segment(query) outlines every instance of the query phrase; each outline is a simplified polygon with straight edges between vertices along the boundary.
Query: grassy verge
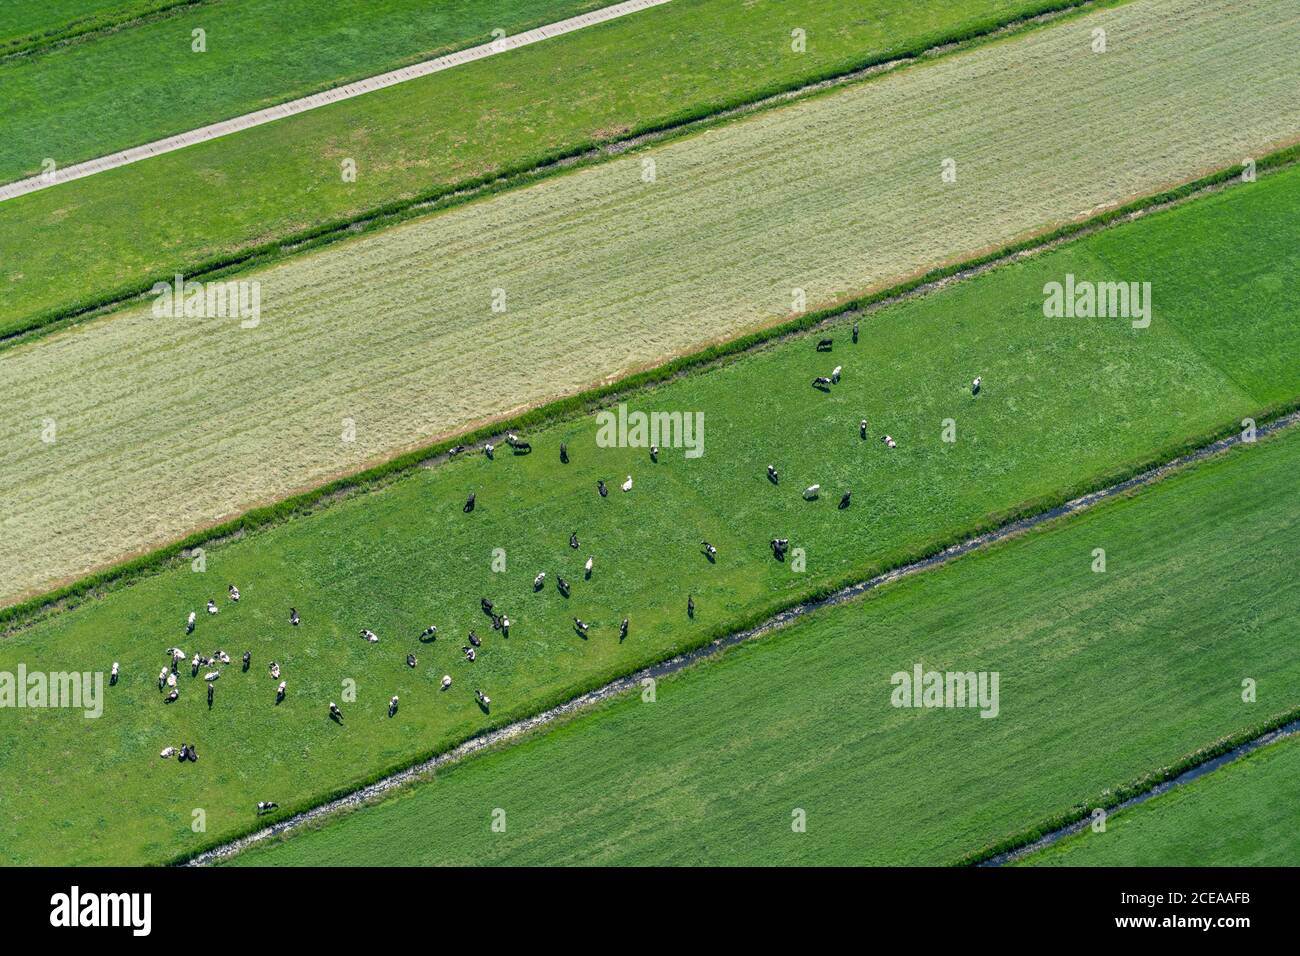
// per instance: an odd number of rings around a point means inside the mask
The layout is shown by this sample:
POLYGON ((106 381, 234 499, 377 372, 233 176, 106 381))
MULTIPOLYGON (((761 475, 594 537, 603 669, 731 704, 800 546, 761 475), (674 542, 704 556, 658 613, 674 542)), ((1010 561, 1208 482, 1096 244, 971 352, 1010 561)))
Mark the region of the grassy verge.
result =
POLYGON ((0 709, 0 730, 25 748, 0 754, 0 772, 26 775, 22 791, 0 794, 0 841, 9 862, 47 861, 50 845, 67 861, 158 861, 191 853, 256 826, 250 807, 271 798, 291 813, 420 759, 486 728, 509 722, 646 664, 769 616, 774 611, 930 552, 980 529, 1118 478, 1273 407, 1292 405, 1300 388, 1293 362, 1259 363, 1257 356, 1296 354, 1294 303, 1264 296, 1223 335, 1223 310, 1292 275, 1283 235, 1296 196, 1280 175, 1129 224, 871 315, 855 348, 839 324, 834 353, 816 354, 808 337, 797 337, 631 396, 629 410, 703 413, 704 456, 665 447, 657 464, 641 448, 601 447, 592 418, 578 415, 529 432, 533 455, 472 458, 419 470, 312 514, 210 549, 203 574, 182 563, 64 613, 40 615, 0 640, 0 670, 102 669, 118 659, 124 675, 98 721, 65 711, 0 709), (1147 330, 1120 320, 1047 320, 1041 314, 1043 282, 1070 272, 1096 280, 1148 275, 1160 304, 1147 330), (185 677, 180 702, 166 708, 153 684, 164 648, 179 642, 189 650, 253 651, 253 672, 226 669, 209 714, 198 682, 185 677), (184 740, 198 743, 203 759, 189 774, 157 759, 157 751, 184 740), (483 595, 499 602, 516 622, 508 641, 487 629, 477 602, 483 595), (347 679, 358 682, 344 729, 322 716, 347 679), (766 541, 778 535, 805 551, 805 570, 772 560, 766 541), (183 618, 212 596, 225 608, 186 639, 183 618), (272 658, 283 665, 291 696, 277 709, 264 668, 272 658), (846 371, 828 396, 806 386, 832 362, 846 371), (464 663, 459 648, 471 627, 486 637, 478 661, 464 663), (470 694, 483 686, 496 703, 485 717, 470 694), (821 502, 803 502, 799 491, 817 481, 825 491, 821 502), (444 636, 432 646, 415 637, 431 622, 444 636), (189 829, 195 807, 207 812, 206 834, 189 829), (699 554, 701 538, 720 549, 717 565, 699 554), (552 586, 559 574, 575 583, 567 601, 552 586), (592 625, 585 642, 571 631, 573 615, 592 625), (237 607, 221 596, 231 581, 244 591, 237 607), (304 614, 301 629, 284 622, 290 603, 304 614), (391 694, 402 697, 398 718, 383 716, 391 694), (383 637, 374 647, 355 637, 362 626, 383 637), (853 507, 836 510, 840 490, 852 487, 853 507), (533 575, 548 571, 546 590, 533 594, 533 575), (978 399, 968 393, 974 373, 986 381, 978 399), (783 474, 776 487, 763 476, 769 462, 783 474), (460 505, 473 490, 479 507, 465 516, 460 505), (596 558, 593 580, 581 579, 586 556, 596 558), (616 626, 626 615, 632 633, 620 644, 616 626), (958 428, 955 444, 942 440, 949 417, 958 428), (604 500, 593 489, 601 477, 615 490, 604 500), (861 417, 871 420, 871 440, 857 438, 861 417), (455 675, 451 692, 436 690, 443 673, 455 675), (636 486, 625 496, 616 487, 628 473, 636 486), (877 440, 886 431, 898 440, 892 452, 877 440), (688 593, 697 603, 694 620, 683 613, 688 593), (403 660, 411 650, 421 659, 414 671, 403 660), (557 461, 562 440, 572 462, 557 461), (492 570, 502 548, 505 571, 492 570))
POLYGON ((12 0, 0 13, 0 57, 28 54, 79 38, 88 38, 91 34, 124 28, 147 18, 165 14, 183 7, 197 5, 211 0, 12 0))
MULTIPOLYGON (((1138 493, 839 607, 815 613, 786 629, 659 683, 652 703, 634 694, 523 743, 449 768, 392 799, 237 859, 251 865, 824 864, 947 864, 1059 806, 1092 806, 1114 783, 1300 702, 1300 666, 1286 648, 1300 598, 1283 559, 1300 521, 1300 494, 1290 477, 1300 463, 1300 435, 1288 434, 1201 465, 1138 493), (982 720, 978 708, 911 710, 891 707, 892 674, 925 669, 999 673, 997 716, 982 720), (1255 675, 1264 694, 1254 706, 1241 702, 1240 678, 1255 675), (1092 571, 1094 548, 1106 549, 1106 572, 1092 571), (489 826, 498 807, 506 814, 504 834, 489 826), (807 832, 792 830, 796 810, 802 812, 807 832), (1243 609, 1242 591, 1259 596, 1243 609)), ((1116 834, 1090 838, 1098 846, 1122 839, 1116 834)), ((1267 792, 1251 800, 1263 816, 1267 792)))
MULTIPOLYGON (((730 0, 679 0, 632 17, 216 141, 0 204, 0 334, 12 335, 143 291, 179 270, 189 275, 260 256, 365 219, 385 216, 498 179, 586 153, 598 144, 627 140, 880 62, 985 33, 1032 13, 1075 5, 1074 0, 997 0, 986 2, 927 0, 901 7, 890 0, 869 0, 850 18, 834 0, 739 5, 730 0), (789 50, 794 21, 813 38, 803 55, 789 50), (342 182, 340 162, 353 158, 359 171, 355 182, 342 182), (183 210, 159 197, 183 195, 183 210)), ((51 153, 22 158, 24 170, 51 153)), ((22 136, 10 148, 35 149, 22 136)))
POLYGON ((1129 188, 1180 180, 1217 156, 1240 157, 1235 138, 1283 123, 1269 105, 1280 86, 1260 79, 1246 109, 1229 81, 1231 72, 1270 61, 1285 39, 1261 43, 1251 29, 1265 8, 1181 7, 1177 20, 1159 3, 1106 10, 1104 22, 1130 37, 1129 52, 1103 64, 1076 40, 1082 25, 1067 23, 830 95, 325 250, 241 277, 261 284, 261 324, 155 318, 145 305, 5 354, 2 370, 15 398, 0 410, 0 481, 17 503, 0 544, 7 598, 43 589, 466 428, 789 319, 796 285, 811 305, 838 304, 931 268, 946 255, 957 261, 1052 226, 1083 202, 1123 201, 1129 188), (1059 154, 1101 106, 1143 93, 1122 120, 1136 131, 1163 99, 1188 96, 1187 82, 1207 95, 1201 107, 1153 133, 1170 146, 1157 161, 1137 155, 1115 134, 1063 164, 1059 154), (928 158, 951 146, 971 168, 969 179, 947 185, 928 158), (860 165, 868 155, 895 158, 881 166, 873 189, 863 190, 860 165), (1224 63, 1225 71, 1192 69, 1189 47, 1224 63), (1035 141, 1012 158, 1003 145, 1032 127, 1035 141), (33 423, 62 422, 59 441, 43 442, 33 423), (948 87, 959 90, 938 112, 922 108, 948 87), (1022 89, 1035 82, 1052 84, 1026 105, 1022 89), (494 288, 508 292, 506 311, 493 311, 494 288), (965 140, 954 146, 950 129, 958 115, 965 140), (656 162, 655 182, 644 182, 642 163, 656 162), (341 440, 345 420, 356 423, 355 441, 341 440), (1206 127, 1218 114, 1231 114, 1231 126, 1206 127))
POLYGON ((1147 802, 1108 817, 1105 832, 1083 831, 1020 861, 1021 866, 1292 866, 1300 855, 1300 844, 1294 824, 1294 808, 1300 800, 1300 745, 1293 736, 1256 751, 1235 762, 1147 802))

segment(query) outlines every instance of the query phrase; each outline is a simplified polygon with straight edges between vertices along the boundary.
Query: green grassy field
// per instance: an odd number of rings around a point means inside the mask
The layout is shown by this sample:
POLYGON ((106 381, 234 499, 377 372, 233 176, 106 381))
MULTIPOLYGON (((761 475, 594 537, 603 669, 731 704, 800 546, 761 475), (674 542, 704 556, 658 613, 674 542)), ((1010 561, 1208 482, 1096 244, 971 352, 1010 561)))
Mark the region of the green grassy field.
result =
MULTIPOLYGON (((1087 800, 1231 732, 1300 704, 1300 663, 1289 648, 1300 596, 1291 560, 1300 519, 1300 438, 1293 434, 1194 469, 1140 494, 829 610, 659 684, 653 704, 634 694, 548 734, 441 771, 435 781, 239 860, 262 865, 688 864, 942 864, 1087 800), (904 710, 890 706, 891 675, 919 663, 928 670, 995 671, 1000 675, 997 717, 983 720, 977 710, 904 710), (1259 703, 1244 705, 1238 691, 1243 674, 1259 679, 1259 703), (1105 574, 1089 569, 1096 546, 1108 553, 1105 574), (792 832, 794 809, 806 812, 807 833, 792 832), (506 832, 490 829, 496 808, 505 811, 506 832)), ((1258 790, 1250 803, 1262 817, 1277 787, 1258 790)), ((1112 834, 1091 840, 1085 849, 1124 840, 1120 817, 1112 834)), ((1273 807, 1274 829, 1290 819, 1273 807)))
POLYGON ((61 167, 188 130, 459 49, 491 41, 494 27, 516 33, 608 5, 606 0, 508 0, 489 9, 471 0, 335 0, 327 5, 312 0, 243 0, 237 3, 205 4, 39 55, 0 61, 0 89, 5 90, 6 108, 0 119, 0 183, 39 173, 43 157, 53 157, 61 167), (197 54, 192 48, 192 30, 205 30, 206 51, 197 54))
POLYGON ((1300 394, 1295 363, 1262 364, 1256 376, 1239 375, 1236 354, 1213 347, 1223 316, 1233 316, 1235 346, 1244 355, 1297 352, 1296 303, 1266 290, 1293 286, 1299 252, 1286 241, 1300 174, 1291 171, 1135 222, 868 316, 856 348, 840 324, 832 354, 815 353, 806 334, 637 395, 630 410, 702 412, 705 455, 695 459, 667 447, 653 465, 643 449, 598 447, 593 417, 576 418, 532 433, 533 455, 482 457, 408 473, 388 486, 211 550, 204 574, 181 566, 11 633, 0 644, 0 670, 104 669, 119 659, 124 675, 99 721, 62 711, 0 710, 0 734, 24 745, 0 751, 0 775, 24 775, 25 787, 0 792, 0 852, 6 862, 158 861, 250 827, 258 799, 296 808, 445 746, 493 723, 520 717, 817 591, 895 564, 994 521, 1022 502, 1039 505, 1177 450, 1193 437, 1300 394), (1159 290, 1152 325, 1139 331, 1123 320, 1046 320, 1041 310, 1043 282, 1065 275, 1147 279, 1159 290), (165 708, 153 683, 165 649, 178 642, 189 651, 254 651, 252 674, 226 669, 212 714, 188 676, 180 702, 165 708), (184 638, 182 621, 234 581, 244 599, 184 638), (489 631, 477 603, 485 595, 501 603, 516 623, 508 641, 489 631), (157 758, 159 749, 187 740, 198 743, 203 762, 182 770, 157 758), (806 550, 806 571, 773 561, 766 542, 777 535, 806 550), (347 677, 359 683, 344 729, 324 719, 347 677), (272 658, 283 664, 290 698, 277 709, 265 667, 272 658), (487 636, 478 662, 463 663, 460 648, 469 627, 487 636), (827 396, 807 386, 838 363, 845 377, 827 396), (490 720, 472 702, 478 685, 495 700, 490 720), (431 622, 443 632, 437 645, 421 646, 415 637, 431 622), (821 502, 804 502, 799 491, 817 481, 825 490, 821 502), (550 584, 561 574, 575 583, 567 602, 550 584), (207 810, 207 832, 190 831, 192 809, 207 810), (593 626, 585 642, 570 627, 575 614, 593 626), (705 538, 720 549, 717 565, 698 553, 705 538), (404 702, 397 719, 383 716, 392 693, 404 702), (299 630, 284 622, 290 603, 304 614, 299 630), (943 442, 943 419, 956 421, 957 443, 943 442), (355 636, 364 626, 384 638, 372 647, 355 636), (851 509, 834 507, 846 487, 855 490, 851 509), (584 583, 579 568, 594 555, 595 577, 584 583), (632 634, 620 645, 615 630, 627 615, 632 634), (550 580, 540 595, 530 585, 540 569, 550 580), (778 487, 763 476, 769 462, 783 474, 778 487), (452 692, 435 690, 443 673, 455 675, 452 692), (968 385, 982 374, 986 390, 973 400, 968 385), (460 513, 470 491, 479 495, 473 515, 460 513), (506 571, 491 570, 497 548, 506 552, 506 571), (698 604, 693 622, 684 617, 688 592, 698 604), (861 443, 856 423, 871 421, 871 438, 861 443), (613 488, 607 500, 595 495, 598 477, 613 488), (636 479, 631 494, 616 490, 627 473, 636 479), (566 441, 573 461, 558 463, 559 442, 566 441), (414 672, 403 661, 410 649, 422 658, 414 672), (899 444, 890 452, 877 439, 887 431, 899 444), (567 547, 575 529, 582 549, 567 547))
POLYGON ((1086 832, 1065 839, 1020 861, 1021 866, 1295 866, 1300 859, 1300 841, 1295 824, 1295 808, 1300 802, 1300 747, 1295 738, 1287 738, 1152 800, 1109 817, 1105 833, 1086 832))
POLYGON ((148 15, 175 4, 177 0, 10 0, 0 7, 0 55, 31 49, 92 30, 125 23, 135 18, 148 15))
MULTIPOLYGON (((1191 173, 1215 157, 1236 163, 1247 143, 1269 140, 1300 110, 1290 85, 1266 79, 1272 59, 1287 50, 1287 29, 1274 24, 1262 40, 1253 28, 1273 19, 1271 7, 1169 4, 1152 0, 1103 12, 1114 37, 1130 37, 1102 58, 1077 41, 1085 21, 1046 29, 547 181, 245 275, 261 284, 261 324, 155 318, 148 304, 0 353, 0 383, 12 397, 0 410, 0 483, 13 503, 0 535, 0 599, 42 589, 262 505, 515 410, 562 397, 790 317, 794 287, 813 309, 968 255, 1191 173), (944 185, 936 158, 951 150, 963 158, 957 183, 944 185), (1073 149, 1082 124, 1102 123, 1108 132, 1085 152, 1073 149), (1252 95, 1244 104, 1231 78, 1251 70, 1252 95), (1205 95, 1195 111, 1172 109, 1195 88, 1205 95), (58 441, 40 441, 47 420, 55 421, 58 441), (642 180, 644 159, 656 162, 654 183, 642 180), (506 311, 493 311, 494 288, 506 293, 506 311), (356 441, 341 441, 346 419, 356 423, 356 441), (1027 104, 1022 90, 1037 83, 1040 94, 1027 104), (1136 151, 1125 135, 1140 136, 1148 146, 1136 151), (1149 127, 1164 103, 1170 119, 1149 127)), ((1017 306, 980 317, 990 333, 1006 315, 1027 326, 1018 347, 1062 348, 1059 324, 1042 322, 1041 281, 1017 306)), ((1268 235, 1265 268, 1281 283, 1293 268, 1287 223, 1265 209, 1258 235, 1268 235)), ((1219 408, 1212 384, 1180 412, 1219 408)), ((1180 341, 1150 334, 1151 362, 1180 341)), ((1201 274, 1184 270, 1187 299, 1200 299, 1201 274)), ((1142 372, 1143 389, 1160 390, 1160 370, 1142 372)), ((1091 353, 1079 371, 1096 375, 1091 353)))
MULTIPOLYGON (((839 0, 739 3, 734 0, 676 0, 666 6, 378 93, 0 204, 0 334, 25 325, 36 315, 71 308, 230 255, 332 221, 519 167, 682 116, 700 113, 908 51, 918 50, 1058 3, 1054 0, 921 0, 903 6, 891 0, 865 0, 848 16, 839 0), (805 54, 789 51, 794 20, 812 39, 805 54), (342 159, 355 158, 359 175, 353 184, 341 180, 342 159)), ((38 153, 16 159, 24 169, 44 158, 26 139, 8 140, 8 149, 38 153)))

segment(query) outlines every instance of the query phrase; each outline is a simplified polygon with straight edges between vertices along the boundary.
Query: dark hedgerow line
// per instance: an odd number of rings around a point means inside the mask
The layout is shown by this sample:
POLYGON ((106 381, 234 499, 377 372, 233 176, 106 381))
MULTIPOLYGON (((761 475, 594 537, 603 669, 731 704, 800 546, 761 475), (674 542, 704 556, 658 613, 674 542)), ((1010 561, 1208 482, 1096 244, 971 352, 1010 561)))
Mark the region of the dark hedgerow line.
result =
POLYGON ((0 42, 0 61, 24 55, 32 55, 54 47, 63 46, 75 41, 80 42, 173 16, 183 8, 218 2, 218 0, 142 0, 125 8, 119 8, 96 16, 86 17, 63 23, 45 30, 0 42))
MULTIPOLYGON (((1091 232, 1143 211, 1182 200, 1211 187, 1228 183, 1239 175, 1240 166, 1234 166, 1162 193, 1151 196, 969 260, 945 266, 891 287, 802 315, 786 322, 717 344, 660 365, 408 452, 373 467, 263 507, 252 509, 237 518, 196 532, 176 542, 0 610, 0 635, 11 632, 53 612, 73 609, 83 600, 102 597, 110 587, 115 589, 189 559, 190 550, 267 528, 326 507, 337 497, 373 491, 462 444, 473 445, 511 431, 521 431, 579 417, 627 395, 712 364, 733 359, 777 339, 801 333, 889 300, 901 298, 938 282, 1091 232)), ((1172 443, 1131 464, 986 517, 983 521, 908 557, 916 561, 961 539, 1062 504, 1073 498, 1103 488, 1224 437, 1238 429, 1237 423, 1226 423, 1219 428, 1172 443)), ((1257 172, 1280 168, 1300 157, 1300 143, 1256 160, 1257 172)), ((1251 416, 1262 423, 1300 409, 1300 395, 1259 409, 1251 416)), ((800 599, 823 596, 864 576, 861 570, 800 599)))
MULTIPOLYGON (((960 31, 920 38, 910 44, 884 51, 853 63, 828 66, 824 71, 783 83, 774 83, 731 99, 701 104, 650 123, 642 123, 615 137, 586 140, 479 176, 423 190, 408 198, 385 203, 238 251, 212 257, 180 270, 188 278, 218 279, 236 271, 268 264, 348 238, 432 214, 603 162, 633 147, 655 145, 729 122, 738 111, 747 115, 836 90, 835 81, 852 81, 855 75, 889 63, 910 64, 929 56, 946 56, 972 48, 982 42, 1033 30, 1043 25, 1038 19, 1055 14, 1077 16, 1100 7, 1119 5, 1130 0, 1044 0, 1039 5, 1010 17, 986 20, 960 31)), ((0 334, 0 351, 96 317, 148 294, 156 283, 172 281, 175 269, 91 297, 38 312, 0 334)))
POLYGON ((1168 765, 1151 771, 1114 789, 1103 791, 1095 800, 1082 803, 1004 839, 968 854, 956 862, 956 866, 975 866, 984 864, 1026 847, 1045 837, 1082 821, 1095 809, 1111 810, 1168 782, 1195 768, 1233 751, 1300 719, 1300 704, 1254 726, 1223 737, 1212 743, 1196 750, 1168 765))

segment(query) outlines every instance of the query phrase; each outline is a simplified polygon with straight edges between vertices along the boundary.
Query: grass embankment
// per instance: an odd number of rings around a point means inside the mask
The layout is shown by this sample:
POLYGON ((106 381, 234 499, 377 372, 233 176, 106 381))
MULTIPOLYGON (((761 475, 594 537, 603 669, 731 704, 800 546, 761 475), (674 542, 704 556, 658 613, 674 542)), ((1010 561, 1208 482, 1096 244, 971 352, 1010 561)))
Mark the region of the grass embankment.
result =
MULTIPOLYGON (((826 610, 658 684, 653 704, 632 695, 526 742, 454 766, 396 798, 238 859, 241 863, 270 865, 681 864, 944 864, 1066 808, 1095 806, 1107 791, 1220 737, 1300 705, 1300 663, 1288 649, 1300 601, 1292 557, 1300 518, 1300 435, 1292 433, 1200 465, 1150 488, 842 606, 826 610), (919 663, 927 670, 994 671, 1000 674, 997 717, 984 719, 977 709, 901 710, 890 706, 891 676, 919 663), (1240 682, 1247 675, 1259 681, 1259 701, 1243 703, 1240 682), (1093 549, 1106 549, 1106 571, 1093 572, 1093 549), (806 813, 806 834, 791 830, 796 808, 806 813), (490 828, 496 808, 505 810, 505 833, 490 828)), ((1294 862, 1293 807, 1296 790, 1293 757, 1215 776, 1112 820, 1107 832, 1053 858, 1063 863, 1294 862), (1214 799, 1216 786, 1235 788, 1214 799)))
POLYGON ((0 733, 22 745, 0 751, 0 772, 24 784, 0 793, 0 843, 7 862, 141 862, 168 859, 249 829, 256 800, 275 799, 288 813, 402 766, 489 726, 515 719, 808 596, 908 560, 995 522, 1129 472, 1298 395, 1296 303, 1267 290, 1294 286, 1298 252, 1286 239, 1297 201, 1296 176, 1278 175, 1092 237, 870 316, 855 347, 839 325, 832 354, 816 353, 805 335, 634 396, 630 410, 702 413, 704 456, 665 447, 654 465, 644 449, 597 447, 594 419, 580 416, 529 432, 533 455, 473 458, 398 476, 386 486, 209 551, 204 574, 185 563, 9 634, 0 644, 0 670, 102 669, 119 659, 124 675, 99 721, 55 710, 0 710, 0 733), (1045 319, 1042 286, 1068 273, 1091 279, 1151 280, 1157 305, 1149 329, 1118 319, 1045 319), (180 702, 166 708, 154 684, 164 648, 179 642, 189 651, 254 651, 252 674, 226 668, 209 714, 200 682, 184 677, 180 702), (489 630, 477 604, 482 595, 499 602, 516 622, 508 641, 489 630), (777 535, 806 550, 806 571, 773 560, 766 542, 777 535), (160 748, 195 741, 203 761, 183 769, 156 758, 160 748), (324 717, 348 677, 359 687, 342 729, 324 717), (211 596, 225 609, 184 638, 183 617, 211 596), (283 664, 290 697, 277 709, 265 668, 272 658, 283 664), (477 663, 463 662, 460 649, 471 626, 486 638, 477 663), (808 384, 836 364, 845 375, 827 396, 808 384), (470 694, 478 686, 495 699, 490 718, 479 712, 470 694), (415 637, 431 622, 442 630, 438 644, 422 646, 415 637), (207 832, 191 831, 191 810, 206 809, 207 832), (237 608, 221 597, 230 581, 244 589, 237 608), (558 574, 574 582, 567 602, 553 588, 558 574), (572 633, 572 616, 591 623, 587 641, 572 633), (717 565, 700 555, 702 538, 719 548, 717 565), (816 481, 823 500, 806 503, 799 493, 816 481), (299 630, 284 621, 291 603, 304 614, 299 630), (366 626, 383 639, 372 647, 355 635, 366 626), (390 695, 402 696, 397 718, 384 716, 390 695), (837 511, 839 492, 852 487, 853 505, 837 511), (446 695, 435 689, 444 672, 457 682, 446 695), (955 421, 957 442, 942 440, 947 417, 955 421), (968 381, 978 373, 986 388, 972 399, 968 381), (533 576, 547 570, 546 590, 532 593, 533 576), (470 491, 479 495, 474 514, 460 512, 470 491), (620 645, 615 633, 626 615, 632 632, 620 645), (506 571, 491 570, 497 548, 505 550, 506 571), (871 438, 860 442, 856 424, 869 418, 871 438), (594 578, 583 582, 580 569, 594 555, 594 578), (776 487, 763 474, 768 463, 782 473, 776 487), (613 489, 606 500, 594 492, 599 477, 613 489), (698 605, 693 622, 684 615, 688 593, 698 605), (626 495, 616 489, 629 472, 636 486, 626 495), (877 439, 887 431, 899 446, 890 452, 877 439), (414 672, 403 661, 412 649, 421 660, 414 672), (573 461, 557 460, 563 440, 573 461))
MULTIPOLYGON (((10 399, 0 411, 0 483, 13 501, 0 540, 0 599, 41 590, 458 431, 790 318, 795 287, 813 310, 1051 226, 1082 207, 1176 178, 1222 151, 1237 162, 1241 143, 1279 122, 1270 107, 1273 80, 1255 79, 1246 105, 1235 87, 1218 97, 1209 88, 1240 67, 1237 54, 1261 66, 1282 30, 1250 34, 1253 9, 1180 8, 1179 17, 1155 1, 1106 11, 1107 23, 1130 43, 1102 56, 1077 43, 1082 23, 1067 23, 790 107, 245 275, 261 283, 261 325, 245 330, 237 320, 158 319, 145 305, 0 354, 0 379, 10 399), (1207 95, 1197 110, 1174 110, 1154 128, 1149 115, 1164 96, 1183 97, 1189 85, 1207 95), (935 158, 951 151, 962 157, 957 183, 944 184, 935 158), (1082 123, 1106 126, 1086 151, 1073 148, 1082 123), (1150 148, 1135 152, 1114 129, 1131 122, 1150 148), (1114 109, 1137 89, 1144 97, 1128 114, 1114 109), (642 181, 644 159, 656 160, 655 183, 642 181), (60 437, 52 444, 39 441, 50 418, 60 437), (1033 140, 1014 152, 1005 146, 1031 129, 1033 140), (493 312, 494 288, 504 291, 506 312, 493 312), (346 419, 356 423, 356 441, 341 441, 346 419), (1223 71, 1195 67, 1223 56, 1223 71), (1026 107, 1024 88, 1041 91, 1026 107)), ((1059 348, 1056 326, 1042 322, 1041 293, 1035 289, 1013 312, 1000 309, 978 318, 990 330, 1005 316, 1034 329, 1018 344, 1059 348)), ((1287 225, 1262 209, 1264 265, 1281 282, 1290 266, 1287 225)), ((1142 281, 1147 267, 1138 262, 1120 279, 1142 281)))

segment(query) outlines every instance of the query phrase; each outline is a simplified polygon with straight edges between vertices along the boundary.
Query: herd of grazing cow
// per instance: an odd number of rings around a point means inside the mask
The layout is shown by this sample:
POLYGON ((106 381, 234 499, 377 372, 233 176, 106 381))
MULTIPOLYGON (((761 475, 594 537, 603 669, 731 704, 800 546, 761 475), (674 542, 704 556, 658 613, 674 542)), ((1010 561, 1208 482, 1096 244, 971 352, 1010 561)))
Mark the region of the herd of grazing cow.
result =
MULTIPOLYGON (((213 668, 202 675, 206 684, 208 709, 214 708, 215 685, 221 675, 220 666, 232 663, 229 654, 219 649, 208 657, 195 652, 190 660, 192 678, 197 678, 200 668, 213 668)), ((177 646, 166 649, 169 664, 159 672, 158 685, 166 704, 174 703, 180 697, 179 668, 188 655, 177 646)), ((492 601, 482 597, 479 609, 489 618, 492 628, 508 639, 511 622, 507 614, 498 613, 492 601)), ((160 752, 162 759, 178 758, 181 763, 198 761, 195 745, 184 743, 180 747, 168 746, 160 752)), ((287 698, 287 679, 281 679, 281 666, 272 660, 267 667, 271 678, 279 682, 274 697, 277 706, 287 698)), ((483 643, 472 628, 462 652, 467 662, 474 662, 483 643)), ((837 366, 830 376, 815 378, 813 386, 824 392, 841 381, 842 367, 837 366)), ((788 538, 773 538, 769 545, 776 560, 783 561, 790 543, 788 538)), ((516 454, 530 454, 533 447, 510 432, 505 440, 516 454)), ((345 716, 334 701, 328 703, 328 718, 342 727, 345 716)), ((480 689, 474 690, 475 700, 485 714, 490 712, 491 699, 480 689)), ((719 550, 707 541, 701 542, 703 556, 711 563, 716 563, 719 550)), ((437 640, 438 627, 431 624, 418 635, 421 644, 437 640)), ((557 574, 555 587, 564 598, 570 597, 570 583, 557 574)), ((575 632, 586 640, 590 626, 576 617, 572 618, 575 632)), ((193 634, 197 626, 197 613, 191 610, 186 620, 185 634, 193 634)), ((814 483, 802 492, 806 500, 816 500, 820 494, 820 485, 814 483)), ((359 635, 370 644, 377 644, 381 640, 373 630, 362 628, 359 635)), ((543 591, 547 572, 540 571, 533 580, 533 592, 543 591)), ((232 606, 241 600, 240 590, 231 583, 227 595, 232 606)), ((772 465, 767 465, 767 476, 772 485, 780 485, 780 475, 772 465)), ((241 657, 242 671, 246 674, 251 668, 252 651, 245 651, 241 657)), ((258 814, 267 813, 279 807, 275 802, 265 801, 258 803, 258 814)), ((400 700, 396 694, 389 701, 388 718, 396 717, 400 700)), ((584 579, 591 580, 595 556, 588 556, 584 566, 584 579)), ((297 608, 289 608, 289 626, 298 627, 301 621, 297 608)), ((840 510, 850 507, 851 490, 845 489, 838 504, 840 510)), ((619 627, 619 642, 628 636, 629 620, 624 616, 619 627)), ((868 438, 869 424, 862 418, 858 426, 860 441, 868 438)), ((462 510, 468 514, 475 510, 476 494, 470 494, 462 510)), ((441 678, 440 691, 448 691, 454 683, 450 673, 441 678)), ((825 337, 817 343, 817 351, 829 351, 834 341, 825 337)), ((694 619, 696 607, 693 595, 688 594, 687 616, 694 619)), ((980 376, 971 383, 971 396, 978 396, 983 385, 980 376)), ((119 663, 113 662, 109 684, 116 685, 119 677, 119 663)), ((221 610, 213 599, 205 605, 208 615, 216 615, 221 610)), ((570 460, 566 444, 560 444, 560 462, 567 465, 570 460)), ((495 445, 489 441, 482 448, 488 459, 494 459, 495 445)), ((603 479, 597 481, 597 492, 603 499, 609 492, 603 479)), ((880 440, 890 449, 897 447, 893 437, 884 433, 880 440)), ((630 474, 620 487, 624 493, 630 493, 634 483, 630 474)), ((419 661, 412 651, 405 658, 408 667, 415 668, 419 661)), ((569 538, 570 549, 580 548, 576 531, 569 538)), ((466 451, 465 446, 457 446, 449 452, 452 458, 466 451)), ((659 449, 651 447, 651 461, 657 461, 659 449)), ((857 326, 853 330, 853 340, 857 342, 857 326)))

